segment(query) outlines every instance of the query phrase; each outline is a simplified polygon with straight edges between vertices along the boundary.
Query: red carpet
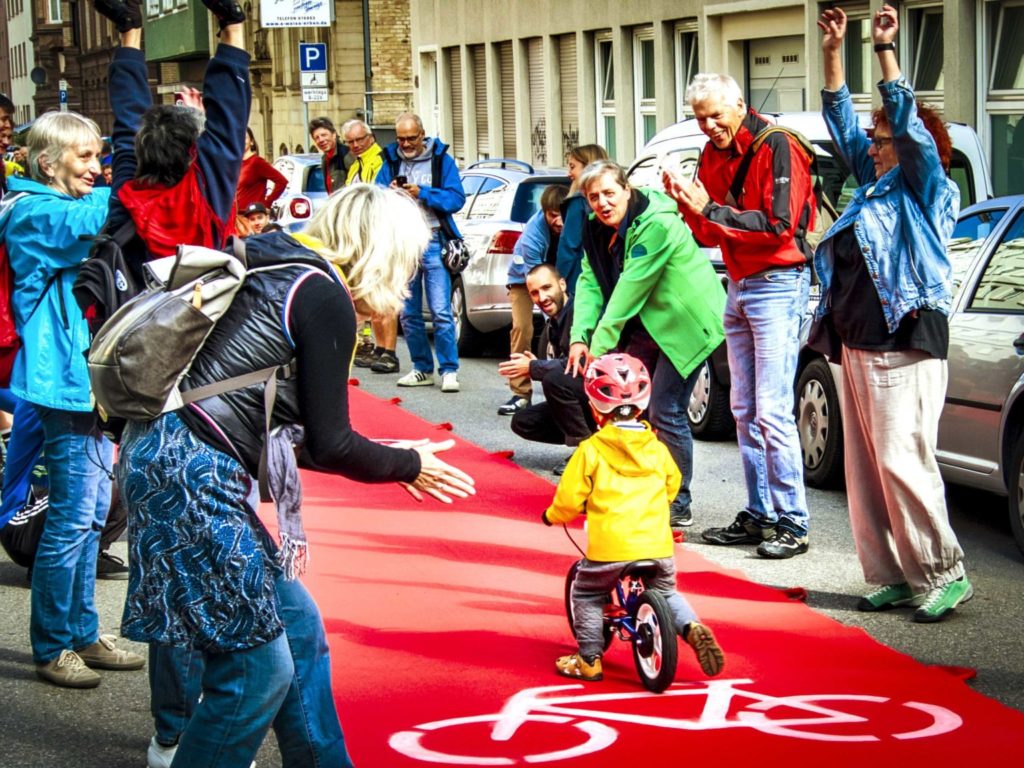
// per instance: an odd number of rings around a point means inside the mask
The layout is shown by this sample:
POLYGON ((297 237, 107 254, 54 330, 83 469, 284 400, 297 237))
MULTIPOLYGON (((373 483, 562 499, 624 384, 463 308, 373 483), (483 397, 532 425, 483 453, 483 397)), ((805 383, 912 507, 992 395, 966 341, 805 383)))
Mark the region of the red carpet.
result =
MULTIPOLYGON (((637 678, 629 645, 616 640, 605 657, 603 682, 580 685, 554 674, 553 659, 574 649, 563 610, 564 573, 577 556, 561 528, 546 528, 539 520, 554 487, 508 461, 461 441, 445 456, 477 478, 478 496, 447 507, 432 500, 419 504, 396 485, 371 486, 305 473, 305 522, 312 545, 312 562, 305 580, 321 606, 331 645, 335 690, 343 725, 356 766, 491 765, 607 766, 656 761, 714 760, 717 765, 948 766, 974 761, 1016 762, 1024 745, 1024 715, 970 690, 957 675, 922 665, 873 641, 867 634, 824 617, 781 592, 748 582, 738 573, 724 571, 683 547, 677 547, 681 586, 704 621, 714 629, 728 659, 720 678, 704 678, 687 646, 681 645, 676 684, 662 695, 647 694, 637 678)), ((351 391, 356 428, 376 438, 447 438, 451 433, 355 389, 351 391)))

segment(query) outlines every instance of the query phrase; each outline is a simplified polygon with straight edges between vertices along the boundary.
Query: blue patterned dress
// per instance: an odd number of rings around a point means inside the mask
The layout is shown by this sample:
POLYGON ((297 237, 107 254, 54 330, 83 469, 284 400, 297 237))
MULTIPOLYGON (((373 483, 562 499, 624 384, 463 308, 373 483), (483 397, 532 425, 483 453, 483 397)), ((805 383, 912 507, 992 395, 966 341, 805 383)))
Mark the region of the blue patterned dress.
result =
POLYGON ((254 480, 235 458, 204 443, 172 412, 147 423, 129 422, 122 441, 116 477, 129 513, 129 582, 121 633, 132 640, 191 646, 206 652, 225 652, 254 647, 275 639, 283 629, 276 607, 274 580, 279 571, 274 560, 276 546, 248 504, 254 480))

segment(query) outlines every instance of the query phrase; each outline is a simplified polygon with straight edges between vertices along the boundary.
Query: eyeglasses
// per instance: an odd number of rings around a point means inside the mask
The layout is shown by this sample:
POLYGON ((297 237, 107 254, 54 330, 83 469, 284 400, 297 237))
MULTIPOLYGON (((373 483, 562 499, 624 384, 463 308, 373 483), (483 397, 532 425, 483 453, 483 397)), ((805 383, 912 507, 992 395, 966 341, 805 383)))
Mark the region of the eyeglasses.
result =
POLYGON ((423 134, 422 133, 418 133, 412 136, 396 136, 398 143, 403 144, 408 144, 417 142, 421 138, 423 134))
POLYGON ((893 143, 893 136, 883 136, 873 135, 870 140, 878 151, 893 143))
POLYGON ((358 137, 353 137, 347 140, 345 144, 350 145, 361 143, 367 140, 372 135, 368 133, 358 137))

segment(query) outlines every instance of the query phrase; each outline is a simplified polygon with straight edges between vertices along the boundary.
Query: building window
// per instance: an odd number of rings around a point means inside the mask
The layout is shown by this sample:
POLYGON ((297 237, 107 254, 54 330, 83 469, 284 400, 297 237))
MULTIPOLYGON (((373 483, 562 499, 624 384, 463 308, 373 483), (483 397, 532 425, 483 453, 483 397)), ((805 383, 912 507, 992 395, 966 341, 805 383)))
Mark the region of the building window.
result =
POLYGON ((610 157, 615 158, 616 129, 613 43, 610 32, 599 34, 595 39, 595 80, 597 87, 597 140, 607 151, 610 157))
POLYGON ((993 188, 996 195, 1024 193, 1024 63, 1024 2, 987 4, 985 18, 988 58, 986 65, 987 90, 985 108, 988 114, 993 188))
POLYGON ((905 38, 910 43, 909 60, 910 81, 918 94, 925 92, 940 92, 943 88, 943 7, 912 7, 907 10, 906 23, 908 28, 905 38))
POLYGON ((655 48, 653 36, 653 29, 648 27, 634 31, 633 41, 634 61, 634 93, 636 101, 636 138, 638 151, 653 137, 657 130, 655 71, 655 48))
POLYGON ((871 93, 873 84, 872 67, 875 57, 871 32, 872 20, 868 8, 855 11, 849 11, 848 16, 847 33, 844 40, 842 55, 847 85, 853 97, 863 97, 859 100, 870 106, 871 93))
POLYGON ((692 116, 692 111, 686 99, 686 89, 693 77, 698 71, 698 42, 696 28, 696 22, 688 22, 677 25, 674 38, 674 49, 676 81, 676 120, 682 120, 692 116))
POLYGON ((61 0, 49 0, 48 5, 48 21, 51 23, 59 23, 63 21, 62 17, 61 0))

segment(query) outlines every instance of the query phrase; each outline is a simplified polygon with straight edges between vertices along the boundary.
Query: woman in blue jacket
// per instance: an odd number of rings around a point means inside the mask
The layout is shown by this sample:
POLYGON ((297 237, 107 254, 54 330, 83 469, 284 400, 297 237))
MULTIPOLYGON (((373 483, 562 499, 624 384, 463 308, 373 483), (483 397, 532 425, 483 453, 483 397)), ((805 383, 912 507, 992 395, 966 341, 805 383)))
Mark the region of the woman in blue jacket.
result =
POLYGON ((947 174, 952 148, 946 129, 936 111, 916 103, 911 88, 901 74, 895 52, 898 12, 885 4, 872 18, 872 37, 882 73, 882 107, 873 113, 873 128, 861 130, 844 77, 840 49, 847 27, 846 13, 837 8, 824 10, 818 22, 823 31, 825 82, 823 114, 837 150, 862 186, 817 249, 814 261, 823 296, 815 314, 833 359, 842 358, 846 481, 853 534, 866 582, 878 586, 858 602, 859 610, 872 611, 915 605, 914 621, 936 622, 974 595, 963 566, 963 552, 950 525, 935 450, 947 382, 948 314, 951 304, 951 267, 946 251, 959 208, 959 190, 947 174))
POLYGON ((110 636, 100 636, 94 598, 98 541, 110 506, 112 446, 95 428, 85 354, 90 342, 87 324, 70 292, 81 263, 88 255, 89 242, 79 237, 98 233, 106 217, 110 190, 93 188, 100 175, 101 135, 96 123, 74 112, 49 112, 38 118, 28 138, 28 179, 10 179, 10 192, 0 211, 0 238, 6 245, 14 279, 13 304, 16 326, 23 345, 15 360, 11 382, 11 393, 33 405, 44 429, 44 455, 50 484, 48 517, 34 562, 31 602, 31 643, 38 676, 61 687, 86 688, 98 685, 101 677, 91 669, 140 669, 144 658, 117 648, 110 636))

